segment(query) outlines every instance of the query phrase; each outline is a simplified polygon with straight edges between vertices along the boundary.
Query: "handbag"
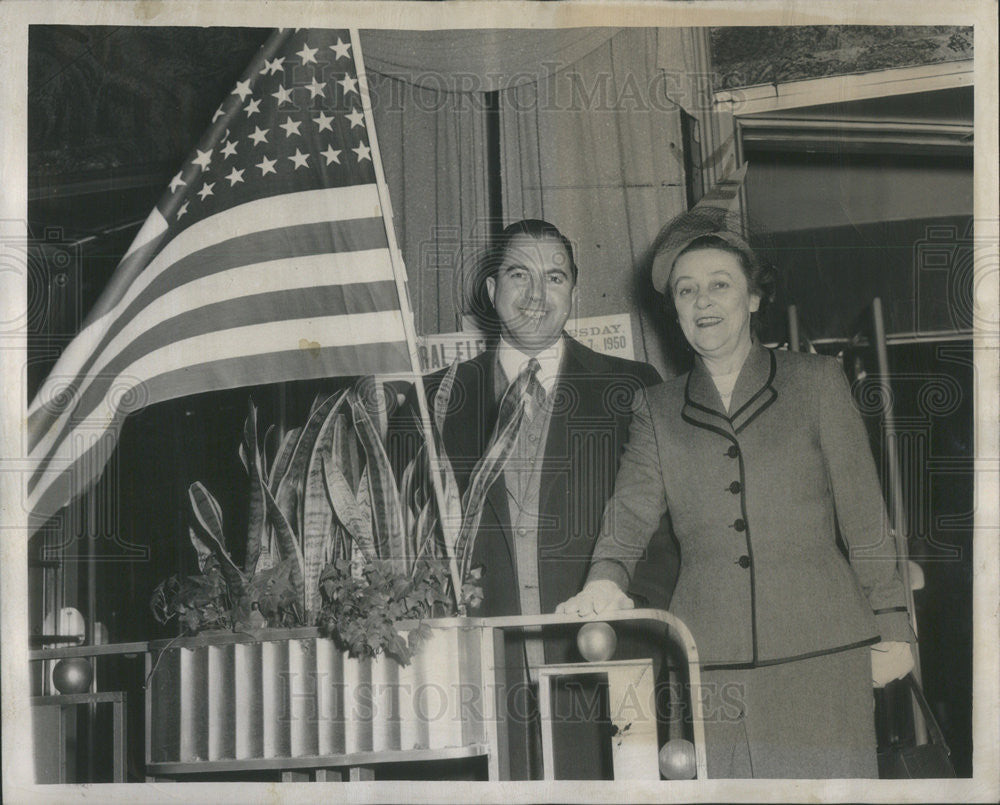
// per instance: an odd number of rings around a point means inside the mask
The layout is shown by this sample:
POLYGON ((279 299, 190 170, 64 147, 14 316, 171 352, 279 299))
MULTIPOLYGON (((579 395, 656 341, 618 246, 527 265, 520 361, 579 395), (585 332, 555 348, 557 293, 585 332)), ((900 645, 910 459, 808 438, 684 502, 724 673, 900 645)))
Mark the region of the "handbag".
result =
POLYGON ((950 750, 918 683, 911 673, 904 677, 923 714, 927 727, 929 743, 911 746, 893 745, 877 753, 879 779, 890 779, 954 778, 956 775, 950 759, 950 750))

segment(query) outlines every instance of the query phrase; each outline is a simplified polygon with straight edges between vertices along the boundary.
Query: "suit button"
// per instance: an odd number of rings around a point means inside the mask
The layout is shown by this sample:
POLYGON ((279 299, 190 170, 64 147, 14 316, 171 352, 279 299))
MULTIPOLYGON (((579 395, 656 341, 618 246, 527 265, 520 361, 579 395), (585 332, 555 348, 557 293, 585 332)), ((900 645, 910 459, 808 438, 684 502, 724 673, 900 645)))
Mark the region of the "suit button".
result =
POLYGON ((741 568, 746 569, 750 567, 751 563, 750 556, 744 555, 738 559, 738 563, 741 568))
POLYGON ((735 520, 733 524, 734 529, 738 532, 742 532, 746 530, 746 523, 742 518, 738 518, 740 519, 735 520))
POLYGON ((736 458, 739 454, 739 449, 737 445, 732 445, 728 448, 727 455, 731 458, 736 458))
POLYGON ((742 490, 742 484, 738 481, 733 481, 728 488, 731 493, 736 494, 740 493, 742 490))

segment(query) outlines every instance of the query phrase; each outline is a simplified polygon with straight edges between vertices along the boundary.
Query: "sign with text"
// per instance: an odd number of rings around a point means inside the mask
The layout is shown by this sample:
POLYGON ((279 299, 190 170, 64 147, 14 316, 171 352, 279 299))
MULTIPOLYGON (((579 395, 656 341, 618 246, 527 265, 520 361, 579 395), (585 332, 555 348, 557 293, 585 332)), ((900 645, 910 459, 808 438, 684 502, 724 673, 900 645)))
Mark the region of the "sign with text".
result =
POLYGON ((635 361, 635 354, 632 328, 631 313, 618 314, 590 317, 572 320, 567 323, 566 330, 569 335, 595 351, 635 361))
MULTIPOLYGON (((572 319, 567 323, 566 331, 569 335, 595 351, 634 360, 635 355, 630 313, 572 319)), ((418 338, 418 348, 423 372, 431 372, 447 367, 455 360, 467 360, 486 350, 487 340, 486 335, 475 329, 460 332, 425 335, 418 338)))

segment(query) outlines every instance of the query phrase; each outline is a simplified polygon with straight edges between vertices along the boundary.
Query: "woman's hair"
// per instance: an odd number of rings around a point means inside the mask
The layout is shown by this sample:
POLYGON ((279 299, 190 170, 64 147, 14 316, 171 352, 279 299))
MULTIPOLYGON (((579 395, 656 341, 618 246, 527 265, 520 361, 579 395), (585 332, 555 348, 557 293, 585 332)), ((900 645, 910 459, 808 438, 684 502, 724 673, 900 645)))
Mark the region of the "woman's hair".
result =
MULTIPOLYGON (((751 326, 757 328, 759 320, 765 317, 770 303, 774 300, 777 283, 777 272, 771 264, 761 260, 751 247, 741 239, 727 237, 725 239, 714 234, 698 237, 676 254, 674 265, 679 257, 690 252, 705 250, 716 250, 726 252, 736 257, 746 278, 749 292, 758 295, 760 302, 758 310, 751 314, 751 326)), ((669 281, 663 293, 665 308, 672 319, 677 316, 669 281)))
POLYGON ((749 291, 760 297, 760 309, 751 315, 751 329, 757 335, 770 304, 774 300, 778 282, 778 273, 773 264, 760 256, 760 251, 753 248, 741 232, 742 227, 738 215, 714 208, 700 209, 696 208, 676 217, 661 230, 651 247, 650 262, 653 282, 662 295, 668 322, 676 323, 677 314, 670 286, 670 276, 677 259, 683 254, 697 250, 714 249, 733 254, 737 259, 746 278, 749 291), (658 257, 666 258, 670 264, 656 265, 658 257))

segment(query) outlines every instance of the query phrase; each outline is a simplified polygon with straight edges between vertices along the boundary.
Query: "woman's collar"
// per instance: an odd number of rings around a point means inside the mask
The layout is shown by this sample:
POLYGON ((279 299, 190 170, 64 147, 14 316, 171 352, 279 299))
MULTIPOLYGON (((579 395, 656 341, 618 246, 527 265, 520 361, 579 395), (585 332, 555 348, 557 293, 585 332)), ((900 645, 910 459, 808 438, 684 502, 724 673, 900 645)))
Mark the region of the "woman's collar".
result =
POLYGON ((778 396, 773 386, 776 363, 773 352, 754 341, 735 384, 728 413, 723 408, 721 398, 712 378, 700 357, 696 358, 685 388, 685 418, 693 417, 697 422, 720 424, 720 420, 737 432, 743 428, 778 396))

